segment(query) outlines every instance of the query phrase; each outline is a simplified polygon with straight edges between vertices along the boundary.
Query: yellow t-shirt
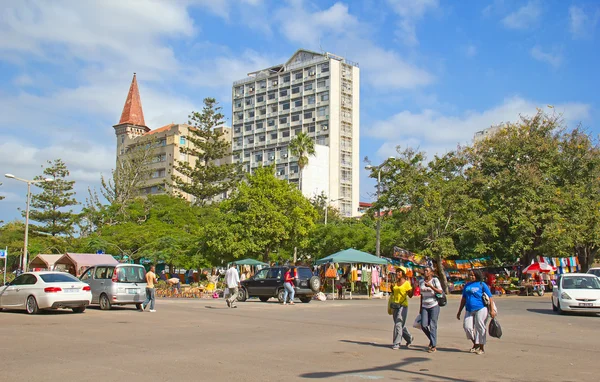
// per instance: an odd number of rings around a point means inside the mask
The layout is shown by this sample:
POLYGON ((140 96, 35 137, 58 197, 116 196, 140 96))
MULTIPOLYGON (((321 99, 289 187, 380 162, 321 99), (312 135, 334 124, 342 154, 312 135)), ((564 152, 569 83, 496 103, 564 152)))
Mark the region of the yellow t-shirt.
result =
POLYGON ((408 294, 412 289, 411 283, 407 281, 400 286, 394 285, 392 289, 392 293, 390 296, 390 303, 400 304, 400 305, 408 307, 408 294))

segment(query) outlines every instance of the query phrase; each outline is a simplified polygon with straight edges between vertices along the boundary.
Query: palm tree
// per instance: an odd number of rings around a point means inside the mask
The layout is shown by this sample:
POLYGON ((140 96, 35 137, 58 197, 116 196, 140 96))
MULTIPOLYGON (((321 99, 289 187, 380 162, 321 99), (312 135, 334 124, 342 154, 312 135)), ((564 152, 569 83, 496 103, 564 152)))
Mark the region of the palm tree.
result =
POLYGON ((292 155, 298 157, 299 175, 299 188, 302 192, 302 174, 304 167, 308 164, 309 160, 309 156, 315 156, 315 144, 313 140, 305 132, 301 132, 294 137, 290 142, 289 149, 292 155))

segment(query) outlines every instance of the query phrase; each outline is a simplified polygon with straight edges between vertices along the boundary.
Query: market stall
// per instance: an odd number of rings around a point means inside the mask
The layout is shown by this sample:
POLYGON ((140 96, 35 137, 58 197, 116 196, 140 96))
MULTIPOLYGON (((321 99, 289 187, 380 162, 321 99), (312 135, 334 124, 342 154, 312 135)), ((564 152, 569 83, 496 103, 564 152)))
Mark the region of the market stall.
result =
POLYGON ((30 261, 29 265, 29 269, 36 271, 50 271, 54 270, 54 266, 56 261, 64 255, 48 254, 38 254, 35 258, 30 261))
POLYGON ((378 293, 383 279, 387 272, 387 260, 356 249, 346 249, 316 261, 317 271, 322 280, 322 285, 331 284, 332 298, 335 299, 337 286, 340 298, 344 295, 347 288, 352 299, 352 292, 357 292, 363 290, 370 296, 374 293, 378 293))
POLYGON ((67 272, 77 277, 83 273, 88 267, 95 265, 115 265, 119 263, 113 256, 104 254, 93 254, 71 253, 67 253, 55 261, 55 270, 67 272))

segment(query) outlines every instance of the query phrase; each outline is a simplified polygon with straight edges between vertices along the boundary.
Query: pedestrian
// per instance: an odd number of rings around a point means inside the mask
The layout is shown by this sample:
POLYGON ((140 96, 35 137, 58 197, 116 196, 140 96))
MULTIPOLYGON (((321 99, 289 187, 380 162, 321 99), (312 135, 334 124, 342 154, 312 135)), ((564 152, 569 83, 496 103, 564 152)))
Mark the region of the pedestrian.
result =
POLYGON ((240 280, 238 271, 235 263, 231 263, 230 266, 225 275, 225 279, 227 286, 229 290, 230 297, 225 300, 229 308, 237 308, 235 302, 238 296, 240 284, 240 280))
POLYGON ((177 295, 179 295, 181 292, 181 283, 179 278, 175 277, 174 277, 167 280, 167 284, 168 284, 172 292, 175 292, 175 290, 177 295))
MULTIPOLYGON (((489 298, 489 306, 493 307, 494 305, 491 292, 489 288, 483 281, 483 276, 481 272, 477 270, 473 270, 469 272, 469 283, 466 284, 463 290, 460 306, 456 317, 460 321, 463 308, 466 308, 463 326, 467 336, 472 342, 473 346, 470 350, 471 353, 475 353, 481 355, 485 353, 484 347, 486 343, 486 335, 487 333, 486 322, 488 315, 488 308, 484 302, 484 294, 489 298)), ((490 314, 493 319, 496 315, 496 310, 492 308, 490 314)))
POLYGON ((432 353, 436 351, 437 341, 437 330, 440 307, 437 301, 436 294, 440 294, 443 293, 441 284, 438 278, 434 277, 434 273, 432 267, 426 267, 424 270, 424 277, 420 282, 421 305, 420 309, 421 319, 421 326, 423 331, 429 340, 428 352, 432 353))
POLYGON ((388 313, 392 315, 394 320, 393 341, 393 350, 399 349, 403 337, 406 342, 406 347, 410 347, 415 338, 411 335, 406 326, 406 322, 408 310, 408 299, 413 296, 413 288, 406 274, 406 268, 400 266, 396 271, 396 282, 392 289, 388 302, 388 313))
POLYGON ((162 270, 160 275, 159 277, 161 281, 165 281, 165 282, 167 281, 167 277, 165 271, 166 270, 162 270))
POLYGON ((294 305, 295 289, 294 290, 295 285, 294 285, 296 277, 296 267, 291 267, 286 270, 284 277, 284 298, 282 304, 285 306, 288 300, 288 295, 290 296, 289 303, 290 305, 294 305))
POLYGON ((155 267, 156 266, 152 265, 149 272, 146 273, 146 300, 142 304, 141 308, 141 312, 145 311, 146 306, 150 303, 150 309, 149 311, 153 313, 156 312, 155 307, 155 287, 154 283, 159 282, 155 273, 155 267))

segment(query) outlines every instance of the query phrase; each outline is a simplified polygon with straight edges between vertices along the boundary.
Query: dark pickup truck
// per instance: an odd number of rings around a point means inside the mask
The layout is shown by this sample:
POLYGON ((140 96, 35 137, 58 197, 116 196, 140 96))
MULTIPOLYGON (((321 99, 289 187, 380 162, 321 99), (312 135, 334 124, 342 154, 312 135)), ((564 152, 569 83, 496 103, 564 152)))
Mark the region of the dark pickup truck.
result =
MULTIPOLYGON (((238 301, 244 301, 251 297, 258 297, 261 301, 265 302, 272 297, 278 298, 279 302, 283 302, 284 290, 284 275, 289 267, 273 267, 259 270, 253 277, 241 282, 241 287, 239 291, 238 301)), ((299 298, 301 302, 306 303, 310 302, 315 293, 319 292, 321 285, 320 278, 314 275, 309 267, 296 267, 298 279, 296 280, 295 291, 295 297, 299 298)))

